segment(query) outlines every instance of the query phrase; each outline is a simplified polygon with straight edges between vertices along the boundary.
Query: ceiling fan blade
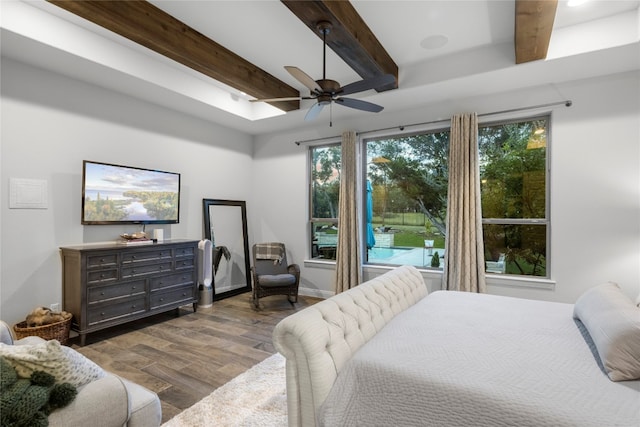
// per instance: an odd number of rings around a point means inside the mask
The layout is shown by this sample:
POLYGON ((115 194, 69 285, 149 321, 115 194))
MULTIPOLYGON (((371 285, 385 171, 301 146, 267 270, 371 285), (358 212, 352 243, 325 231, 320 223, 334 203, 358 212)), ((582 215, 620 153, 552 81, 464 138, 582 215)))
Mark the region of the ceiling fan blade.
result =
POLYGON ((370 112, 378 112, 382 111, 384 107, 379 105, 357 99, 349 98, 336 98, 335 101, 336 102, 347 107, 370 112))
POLYGON ((295 78, 301 83, 307 87, 313 93, 322 93, 322 89, 316 81, 315 81, 309 76, 304 72, 298 68, 293 66, 285 66, 284 68, 295 78))
POLYGON ((315 104, 310 108, 305 116, 304 120, 306 121, 310 121, 316 118, 318 115, 322 110, 325 104, 326 103, 321 103, 319 102, 315 104))
POLYGON ((390 74, 386 74, 380 76, 351 83, 341 88, 340 95, 347 95, 367 90, 385 86, 395 82, 395 77, 390 74))

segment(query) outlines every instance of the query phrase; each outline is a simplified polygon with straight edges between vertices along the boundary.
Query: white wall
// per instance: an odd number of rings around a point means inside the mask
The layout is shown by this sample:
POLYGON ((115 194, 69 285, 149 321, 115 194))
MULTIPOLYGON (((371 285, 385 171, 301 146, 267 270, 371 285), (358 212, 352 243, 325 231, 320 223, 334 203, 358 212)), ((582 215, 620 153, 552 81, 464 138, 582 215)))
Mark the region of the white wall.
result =
POLYGON ((84 226, 80 224, 82 159, 166 170, 181 173, 181 216, 179 225, 163 225, 165 238, 203 238, 202 198, 249 200, 251 196, 252 136, 238 132, 137 100, 128 96, 2 58, 1 141, 1 207, 0 318, 10 323, 21 321, 35 306, 61 302, 61 262, 58 248, 65 245, 114 240, 123 232, 139 231, 140 226, 84 226), (46 179, 48 186, 48 208, 38 210, 8 209, 8 191, 10 178, 46 179))
MULTIPOLYGON (((314 131, 293 131, 256 137, 254 160, 254 208, 260 206, 260 214, 251 224, 254 239, 263 240, 277 239, 286 242, 291 253, 289 257, 301 264, 304 293, 327 295, 332 293, 333 269, 303 261, 308 257, 306 147, 294 145, 294 141, 339 135, 343 130, 352 129, 360 132, 451 117, 455 113, 470 111, 483 113, 548 103, 568 99, 573 101, 573 107, 555 107, 552 112, 551 173, 551 281, 520 281, 488 278, 489 293, 562 302, 573 302, 587 288, 609 280, 618 282, 627 294, 635 298, 640 289, 640 73, 635 72, 542 87, 511 93, 500 93, 496 87, 496 96, 453 100, 445 104, 426 106, 423 110, 394 114, 364 116, 328 127, 328 119, 322 114, 314 131), (275 180, 263 180, 263 176, 272 176, 275 180)), ((424 273, 431 291, 440 287, 440 274, 424 273)), ((374 277, 384 269, 367 268, 365 278, 374 277)), ((492 116, 491 121, 503 117, 492 116)))

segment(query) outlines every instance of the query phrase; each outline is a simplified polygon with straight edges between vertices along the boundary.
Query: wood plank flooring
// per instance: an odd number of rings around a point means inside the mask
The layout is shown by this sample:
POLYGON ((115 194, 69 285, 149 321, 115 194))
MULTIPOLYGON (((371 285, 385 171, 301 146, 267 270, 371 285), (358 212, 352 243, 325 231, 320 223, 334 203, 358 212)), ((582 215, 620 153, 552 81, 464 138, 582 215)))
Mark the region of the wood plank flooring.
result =
POLYGON ((260 299, 260 309, 254 309, 250 293, 246 293, 215 302, 208 308, 199 307, 195 314, 191 305, 179 308, 179 315, 176 310, 87 335, 86 346, 80 347, 78 338, 70 340, 72 347, 107 370, 144 386, 156 392, 162 401, 163 423, 209 394, 214 390, 276 352, 273 346, 271 335, 274 327, 283 318, 321 300, 317 298, 300 296, 297 304, 291 305, 285 296, 272 296, 260 299))

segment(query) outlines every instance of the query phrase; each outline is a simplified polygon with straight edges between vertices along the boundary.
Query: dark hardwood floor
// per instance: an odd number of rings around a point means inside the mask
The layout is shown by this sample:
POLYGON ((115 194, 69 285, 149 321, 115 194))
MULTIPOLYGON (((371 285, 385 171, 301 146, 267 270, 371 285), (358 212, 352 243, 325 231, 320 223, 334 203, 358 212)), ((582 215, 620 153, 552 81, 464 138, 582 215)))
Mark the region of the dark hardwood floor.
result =
POLYGON ((164 422, 195 403, 225 383, 276 352, 271 339, 273 328, 281 319, 319 301, 318 298, 299 296, 297 304, 291 305, 285 296, 272 296, 261 299, 259 310, 253 307, 250 293, 246 293, 215 302, 208 308, 199 307, 195 314, 191 305, 175 310, 87 335, 86 346, 80 347, 78 338, 71 339, 72 347, 107 370, 144 386, 156 392, 161 399, 164 422))

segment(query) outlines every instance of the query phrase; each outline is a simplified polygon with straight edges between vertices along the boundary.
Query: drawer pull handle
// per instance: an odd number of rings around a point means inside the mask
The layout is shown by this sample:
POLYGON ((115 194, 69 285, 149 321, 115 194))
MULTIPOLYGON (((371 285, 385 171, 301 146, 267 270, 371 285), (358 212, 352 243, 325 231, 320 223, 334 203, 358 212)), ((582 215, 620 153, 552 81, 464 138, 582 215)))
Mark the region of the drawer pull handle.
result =
POLYGON ((105 275, 104 274, 100 274, 100 277, 101 279, 105 277, 105 275))
POLYGON ((135 303, 133 306, 132 304, 132 308, 135 309, 136 307, 135 303))
POLYGON ((101 292, 100 295, 103 296, 105 295, 104 292, 101 292))
POLYGON ((105 261, 104 258, 101 258, 100 261, 102 263, 105 261))
POLYGON ((160 302, 163 302, 164 300, 164 298, 160 298, 160 302))
POLYGON ((186 296, 186 292, 184 292, 183 291, 182 296, 186 296))
POLYGON ((135 290, 136 288, 136 286, 132 286, 132 290, 135 290))
POLYGON ((102 312, 100 313, 103 318, 105 314, 106 313, 102 312))

